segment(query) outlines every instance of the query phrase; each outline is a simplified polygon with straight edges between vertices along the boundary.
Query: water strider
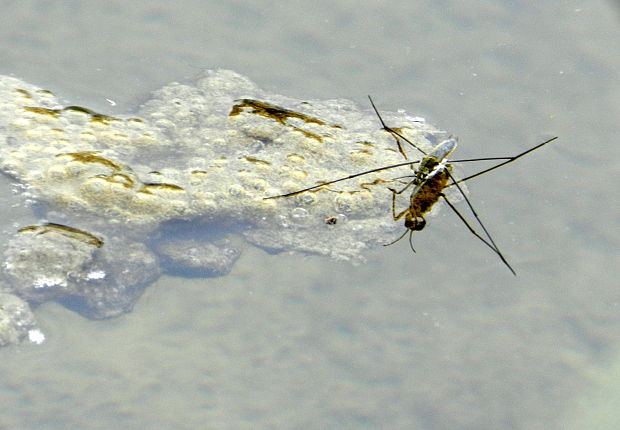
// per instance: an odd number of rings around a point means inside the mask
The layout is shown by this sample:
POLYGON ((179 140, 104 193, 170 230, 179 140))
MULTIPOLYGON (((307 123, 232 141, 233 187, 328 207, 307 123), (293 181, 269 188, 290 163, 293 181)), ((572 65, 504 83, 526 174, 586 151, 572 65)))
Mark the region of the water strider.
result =
POLYGON ((385 245, 386 246, 396 243, 409 232, 409 246, 415 252, 412 243, 413 232, 422 230, 426 225, 426 221, 424 217, 442 197, 448 205, 465 225, 469 231, 494 252, 508 269, 515 275, 517 274, 502 253, 459 184, 510 163, 556 139, 557 136, 547 140, 515 156, 503 157, 490 157, 462 160, 455 160, 452 162, 504 160, 500 163, 457 181, 452 174, 452 166, 446 158, 456 149, 458 139, 451 137, 442 141, 427 153, 401 134, 398 130, 386 125, 374 103, 369 95, 370 102, 382 125, 382 128, 394 137, 399 151, 407 161, 408 157, 401 143, 401 139, 423 154, 422 159, 394 164, 353 174, 345 177, 327 181, 323 181, 317 185, 288 193, 264 198, 271 199, 289 197, 313 190, 319 189, 328 185, 372 173, 409 165, 415 170, 412 175, 394 179, 394 181, 410 178, 400 190, 388 187, 392 194, 392 215, 394 220, 398 221, 404 217, 405 232, 395 240, 385 245), (444 189, 456 186, 483 233, 476 231, 445 194, 444 189), (397 213, 396 206, 396 197, 413 186, 409 199, 409 206, 403 210, 397 213))

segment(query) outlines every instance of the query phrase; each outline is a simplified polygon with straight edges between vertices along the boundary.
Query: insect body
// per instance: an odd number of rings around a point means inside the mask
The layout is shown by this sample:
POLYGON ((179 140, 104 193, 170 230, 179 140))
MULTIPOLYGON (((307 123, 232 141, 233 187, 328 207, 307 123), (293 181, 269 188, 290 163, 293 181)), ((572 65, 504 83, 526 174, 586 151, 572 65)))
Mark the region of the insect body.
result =
POLYGON ((441 196, 442 190, 448 186, 448 182, 451 177, 451 165, 445 163, 446 157, 455 149, 457 144, 455 138, 449 138, 434 147, 432 151, 421 159, 411 181, 407 183, 405 187, 398 191, 393 188, 388 188, 392 193, 392 209, 394 220, 400 220, 404 215, 405 219, 405 227, 411 231, 418 231, 423 229, 426 224, 424 214, 428 213, 441 196), (401 194, 412 186, 414 187, 410 197, 410 203, 408 208, 396 215, 396 195, 401 194))
POLYGON ((436 145, 428 154, 421 149, 395 129, 387 127, 369 95, 370 101, 385 131, 389 132, 395 139, 400 153, 408 160, 407 155, 401 144, 401 139, 421 152, 423 156, 420 160, 410 161, 377 168, 329 181, 324 181, 314 186, 285 194, 268 197, 264 199, 272 199, 292 196, 324 187, 328 185, 372 173, 409 165, 414 169, 413 174, 407 177, 411 178, 402 189, 398 190, 388 187, 392 194, 392 212, 393 218, 396 222, 404 217, 405 232, 395 240, 384 246, 388 246, 397 242, 409 232, 409 241, 411 249, 415 252, 412 243, 413 232, 422 230, 427 225, 424 217, 440 199, 443 199, 465 225, 469 231, 494 252, 513 275, 517 275, 498 247, 459 184, 512 162, 556 139, 556 137, 547 140, 515 156, 505 157, 490 157, 462 160, 455 160, 451 162, 482 161, 504 160, 502 162, 459 180, 455 179, 452 174, 452 165, 447 162, 447 157, 456 149, 457 140, 452 136, 436 145), (476 231, 448 198, 443 190, 453 186, 457 188, 482 231, 482 235, 476 231), (396 211, 396 197, 413 186, 409 200, 409 206, 400 212, 396 211))
MULTIPOLYGON (((388 188, 392 193, 392 204, 393 216, 395 221, 400 220, 404 215, 405 219, 405 227, 410 230, 415 231, 421 230, 425 227, 426 223, 424 215, 429 212, 441 196, 442 191, 446 188, 451 177, 451 165, 442 163, 434 169, 422 179, 415 186, 411 194, 409 207, 396 215, 396 196, 401 193, 404 189, 399 192, 392 188, 388 188)), ((410 182, 411 185, 415 182, 417 178, 410 182)), ((405 188, 409 187, 409 183, 405 188)))
POLYGON ((390 188, 393 196, 392 207, 394 220, 398 220, 404 216, 406 231, 394 241, 385 245, 390 245, 400 240, 409 231, 409 242, 411 249, 415 252, 412 243, 412 237, 413 231, 421 231, 427 224, 423 216, 427 211, 442 197, 453 211, 465 225, 471 233, 494 252, 514 275, 517 274, 503 255, 467 197, 459 185, 461 183, 510 163, 556 139, 556 136, 513 157, 491 157, 466 160, 457 160, 453 162, 500 160, 506 160, 501 163, 476 173, 458 181, 451 175, 451 165, 446 163, 446 158, 453 152, 457 145, 456 139, 451 138, 439 144, 428 154, 393 128, 387 126, 383 120, 371 97, 368 95, 371 104, 385 131, 389 132, 395 139, 399 151, 407 160, 407 155, 402 148, 401 139, 422 153, 424 157, 419 161, 419 165, 413 176, 412 180, 400 192, 390 188), (455 185, 483 232, 484 237, 475 230, 444 194, 442 190, 455 185), (411 185, 415 186, 411 194, 409 207, 397 215, 395 208, 396 195, 402 193, 411 185))
POLYGON ((514 270, 504 257, 468 199, 452 175, 452 165, 447 163, 445 159, 456 147, 456 141, 452 139, 443 142, 436 146, 431 153, 422 159, 413 179, 405 187, 399 191, 389 188, 392 193, 392 211, 394 220, 398 221, 405 216, 405 232, 395 240, 384 246, 388 246, 397 242, 409 232, 409 245, 413 252, 412 236, 414 231, 420 231, 427 225, 424 217, 442 197, 449 206, 458 216, 468 229, 472 233, 496 254, 511 272, 516 275, 514 270), (468 222, 450 201, 443 191, 453 185, 457 187, 484 233, 484 237, 474 230, 468 222), (410 196, 409 207, 396 215, 396 197, 412 185, 414 186, 410 196))

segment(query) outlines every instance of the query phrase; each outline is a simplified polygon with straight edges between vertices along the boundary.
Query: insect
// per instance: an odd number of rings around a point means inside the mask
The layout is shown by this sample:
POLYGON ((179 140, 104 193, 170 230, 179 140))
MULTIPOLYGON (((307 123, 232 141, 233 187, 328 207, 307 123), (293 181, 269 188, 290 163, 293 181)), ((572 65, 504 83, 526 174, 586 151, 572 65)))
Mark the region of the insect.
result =
POLYGON ((512 162, 555 140, 557 136, 547 140, 514 156, 502 157, 491 157, 457 160, 451 162, 456 162, 505 160, 500 163, 459 180, 455 179, 452 174, 452 166, 446 158, 456 149, 457 139, 452 136, 436 145, 428 154, 396 130, 386 125, 382 118, 371 97, 369 96, 370 102, 381 123, 383 129, 394 137, 399 151, 408 161, 387 166, 380 167, 333 180, 324 181, 317 185, 285 194, 264 198, 271 199, 289 197, 320 188, 335 183, 372 173, 409 165, 414 170, 412 175, 394 179, 410 178, 402 189, 398 190, 388 187, 392 194, 392 213, 394 221, 398 221, 404 217, 404 225, 406 230, 395 240, 383 246, 388 246, 397 242, 409 232, 409 246, 415 252, 412 242, 413 232, 422 230, 427 225, 424 217, 440 199, 444 200, 472 234, 476 237, 496 254, 513 275, 517 274, 502 253, 459 184, 496 169, 512 162), (457 188, 483 233, 476 231, 445 194, 444 190, 453 186, 457 188), (396 209, 396 197, 411 188, 412 190, 409 199, 409 206, 398 213, 396 209), (402 146, 401 140, 405 142, 423 154, 421 160, 409 161, 407 155, 402 146))

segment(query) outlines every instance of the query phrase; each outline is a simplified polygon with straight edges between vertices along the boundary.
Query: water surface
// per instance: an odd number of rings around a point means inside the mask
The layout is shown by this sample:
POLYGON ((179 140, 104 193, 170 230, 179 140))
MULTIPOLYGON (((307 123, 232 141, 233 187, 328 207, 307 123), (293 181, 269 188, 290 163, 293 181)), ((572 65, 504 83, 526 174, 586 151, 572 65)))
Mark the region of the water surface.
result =
MULTIPOLYGON (((52 302, 40 306, 35 313, 48 337, 44 344, 1 349, 1 428, 235 428, 549 429, 587 421, 591 428, 612 428, 601 406, 581 400, 596 392, 602 404, 618 391, 605 375, 617 368, 620 295, 615 284, 619 245, 617 193, 613 192, 613 174, 618 171, 617 118, 620 113, 618 81, 618 12, 610 3, 553 1, 540 4, 489 1, 420 3, 380 2, 360 7, 358 2, 319 3, 185 2, 182 8, 165 2, 54 3, 32 0, 4 5, 0 71, 54 91, 68 102, 113 115, 131 113, 152 91, 173 80, 191 79, 203 68, 233 68, 274 92, 300 98, 350 98, 363 104, 369 92, 384 110, 405 109, 460 137, 456 158, 515 154, 555 134, 561 137, 555 144, 516 164, 470 182, 471 199, 519 275, 515 278, 445 209, 415 239, 417 254, 413 255, 405 242, 368 253, 368 264, 357 267, 319 257, 267 253, 248 246, 228 277, 205 279, 165 277, 149 288, 132 313, 110 321, 90 321, 52 302)), ((22 208, 2 207, 3 230, 11 230, 29 214, 22 208)), ((2 180, 2 193, 10 193, 10 181, 2 180)))

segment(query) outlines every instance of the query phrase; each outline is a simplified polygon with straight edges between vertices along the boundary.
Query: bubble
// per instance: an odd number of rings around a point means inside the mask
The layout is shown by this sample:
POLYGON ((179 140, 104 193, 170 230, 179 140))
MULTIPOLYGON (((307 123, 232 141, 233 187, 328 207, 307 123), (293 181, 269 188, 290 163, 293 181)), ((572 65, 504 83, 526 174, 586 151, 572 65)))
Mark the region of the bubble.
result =
POLYGON ((300 219, 305 218, 308 216, 308 212, 306 209, 299 207, 296 208, 292 210, 291 216, 296 219, 300 219))

